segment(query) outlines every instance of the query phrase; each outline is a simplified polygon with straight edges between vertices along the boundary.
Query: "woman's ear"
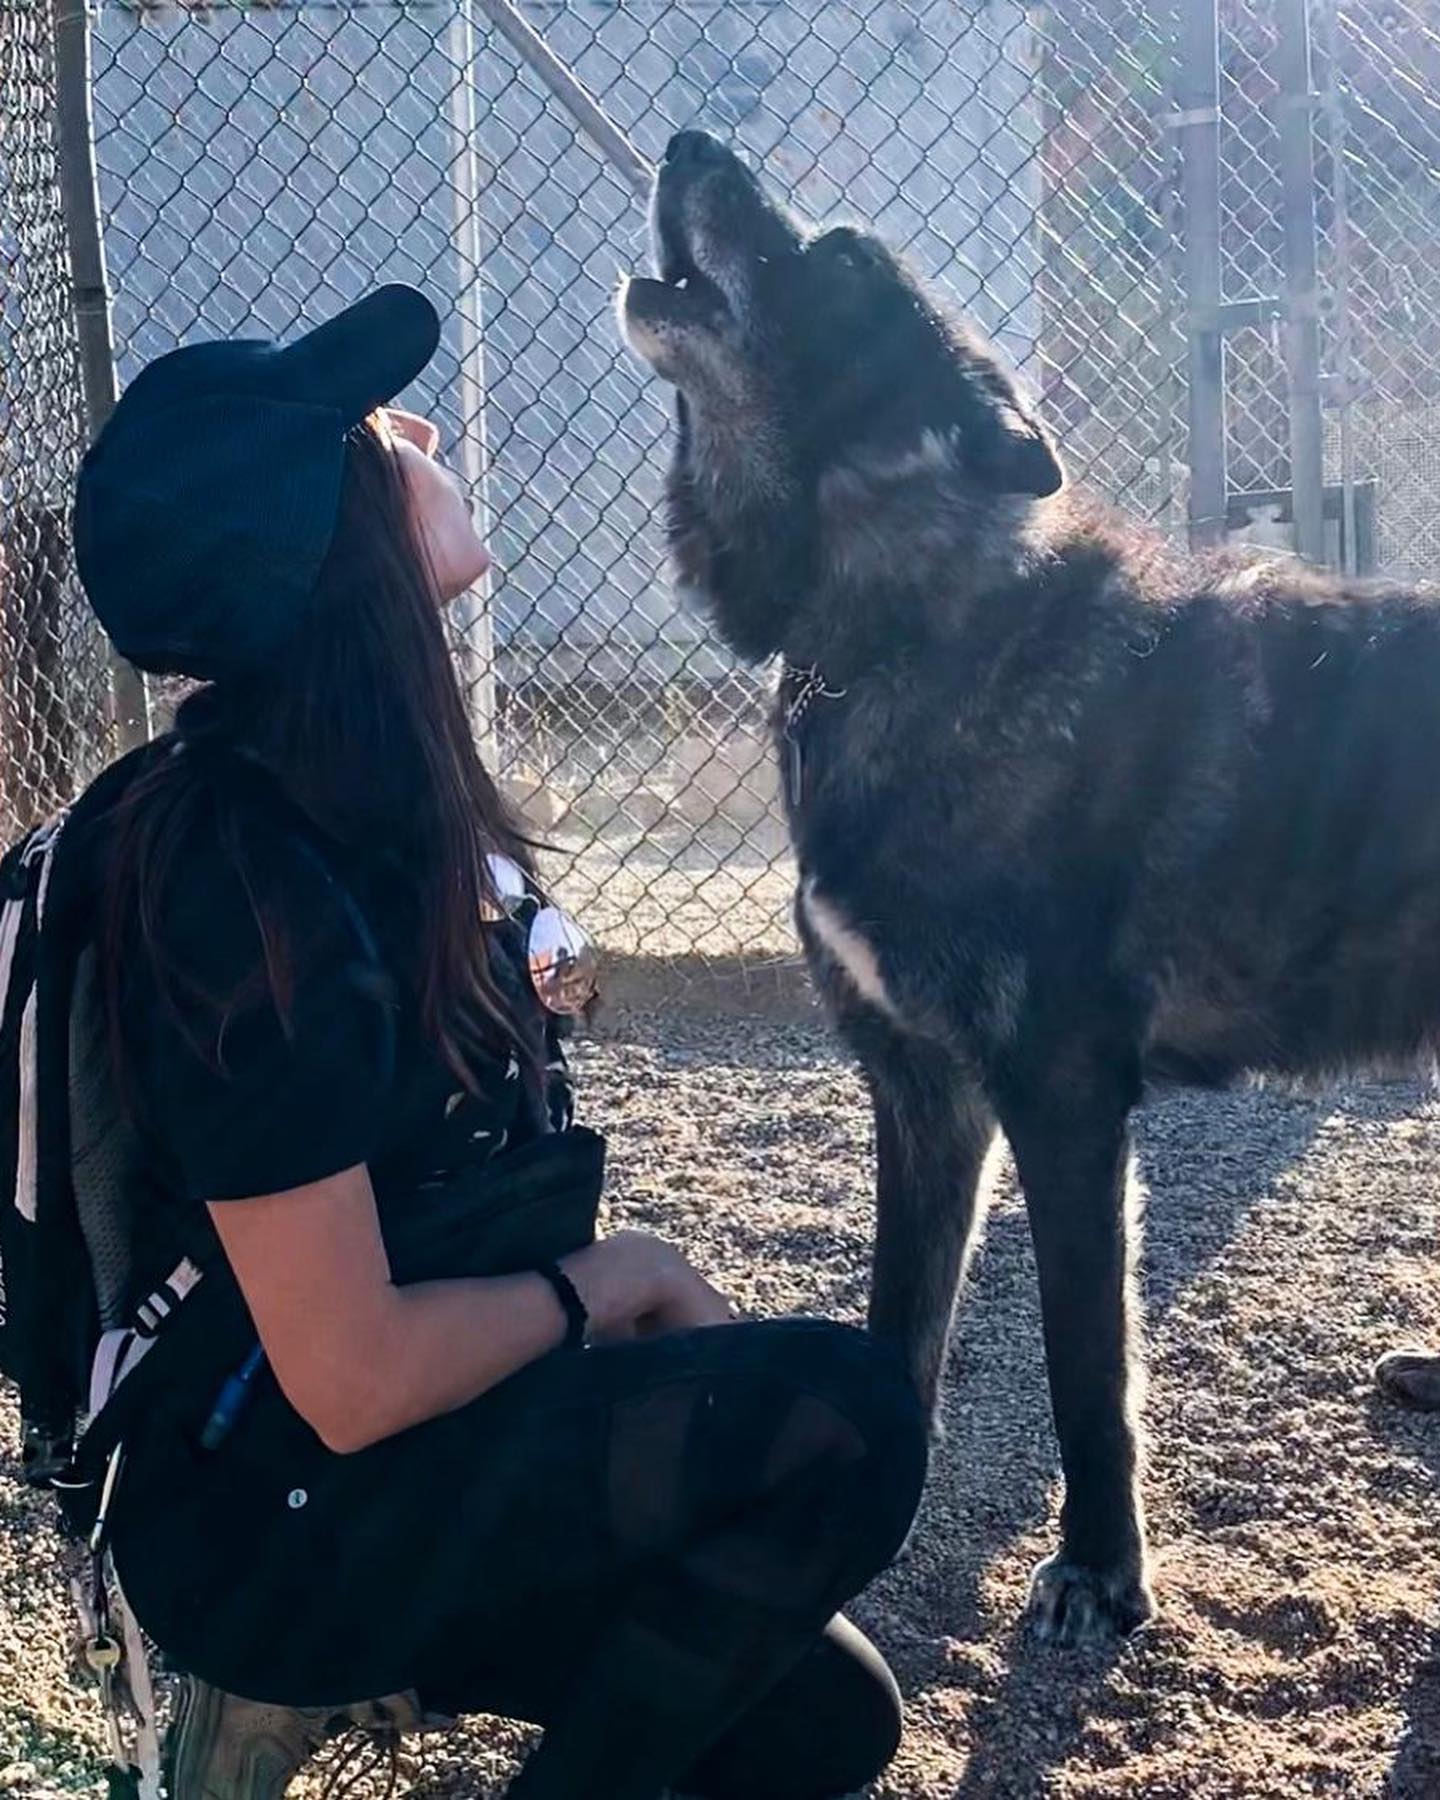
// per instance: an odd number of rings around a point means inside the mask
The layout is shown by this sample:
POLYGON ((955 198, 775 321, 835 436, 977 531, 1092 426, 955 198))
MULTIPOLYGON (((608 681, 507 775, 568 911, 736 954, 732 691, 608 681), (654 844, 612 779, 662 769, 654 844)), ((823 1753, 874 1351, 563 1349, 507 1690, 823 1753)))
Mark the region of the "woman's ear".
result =
POLYGON ((439 447, 440 435, 438 428, 432 421, 393 407, 383 408, 383 416, 391 432, 398 438, 412 445, 428 458, 434 459, 439 447))

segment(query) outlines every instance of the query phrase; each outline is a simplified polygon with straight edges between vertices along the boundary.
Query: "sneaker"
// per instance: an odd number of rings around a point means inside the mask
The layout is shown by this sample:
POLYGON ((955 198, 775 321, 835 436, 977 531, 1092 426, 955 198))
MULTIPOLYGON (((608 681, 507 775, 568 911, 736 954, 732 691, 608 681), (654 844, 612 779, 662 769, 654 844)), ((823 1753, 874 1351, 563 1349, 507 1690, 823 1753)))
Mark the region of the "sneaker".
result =
POLYGON ((396 1748, 403 1733, 437 1726, 445 1722, 422 1713, 417 1696, 410 1692, 338 1708, 289 1708, 241 1699, 188 1675, 180 1679, 173 1718, 164 1738, 163 1779, 167 1800, 281 1800, 294 1776, 328 1741, 353 1730, 380 1752, 396 1748))

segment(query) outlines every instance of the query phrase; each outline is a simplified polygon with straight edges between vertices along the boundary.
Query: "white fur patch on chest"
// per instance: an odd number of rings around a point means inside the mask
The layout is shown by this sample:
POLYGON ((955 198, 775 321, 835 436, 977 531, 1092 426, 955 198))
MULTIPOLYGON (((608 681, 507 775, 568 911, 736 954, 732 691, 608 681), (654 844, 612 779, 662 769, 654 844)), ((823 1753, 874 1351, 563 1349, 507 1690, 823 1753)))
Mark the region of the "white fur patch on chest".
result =
POLYGON ((802 881, 800 892, 800 903, 807 924, 816 939, 845 972, 862 998, 898 1024, 901 1016, 887 989, 875 951, 865 937, 848 922, 834 903, 819 895, 813 876, 802 881))

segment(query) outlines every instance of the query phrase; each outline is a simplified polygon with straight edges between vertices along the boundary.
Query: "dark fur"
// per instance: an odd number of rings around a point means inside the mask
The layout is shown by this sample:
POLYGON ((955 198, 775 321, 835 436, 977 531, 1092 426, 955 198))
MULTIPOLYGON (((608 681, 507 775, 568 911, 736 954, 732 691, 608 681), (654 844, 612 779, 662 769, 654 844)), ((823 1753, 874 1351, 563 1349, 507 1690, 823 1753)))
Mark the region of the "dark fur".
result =
POLYGON ((928 1396, 938 1385, 952 1302, 978 1218, 980 1168, 998 1121, 1015 1154, 1035 1239, 1051 1391, 1066 1480, 1062 1550, 1038 1571, 1032 1605, 1044 1627, 1066 1637, 1135 1624, 1151 1611, 1138 1487, 1127 1206, 1128 1119, 1148 1074, 1215 1084, 1254 1071, 1298 1075, 1430 1057, 1440 1028, 1440 618, 1434 598, 1395 589, 1344 588, 1285 563, 1185 562, 1067 489, 1047 439, 991 353, 943 316, 881 246, 856 232, 805 240, 728 151, 687 133, 661 173, 654 216, 662 282, 632 282, 622 308, 629 341, 681 390, 668 519, 676 567, 738 651, 825 678, 800 725, 804 775, 790 814, 801 877, 800 926, 820 989, 866 1073, 877 1115, 879 1211, 870 1322, 902 1343, 928 1396), (837 919, 869 950, 883 1003, 869 1000, 832 949, 837 919))

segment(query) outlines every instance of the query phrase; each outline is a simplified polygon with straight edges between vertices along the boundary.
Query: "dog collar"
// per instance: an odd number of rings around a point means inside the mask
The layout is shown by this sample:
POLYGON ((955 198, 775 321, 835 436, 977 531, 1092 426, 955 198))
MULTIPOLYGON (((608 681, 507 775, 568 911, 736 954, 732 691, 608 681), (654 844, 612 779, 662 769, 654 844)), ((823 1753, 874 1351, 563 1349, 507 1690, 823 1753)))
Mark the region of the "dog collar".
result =
POLYGON ((781 716, 780 734, 785 746, 783 769, 786 799, 792 809, 799 806, 803 792, 804 767, 803 730, 807 717, 817 699, 843 699, 847 689, 830 689, 819 668, 813 665, 806 669, 785 668, 781 690, 784 700, 781 716))

